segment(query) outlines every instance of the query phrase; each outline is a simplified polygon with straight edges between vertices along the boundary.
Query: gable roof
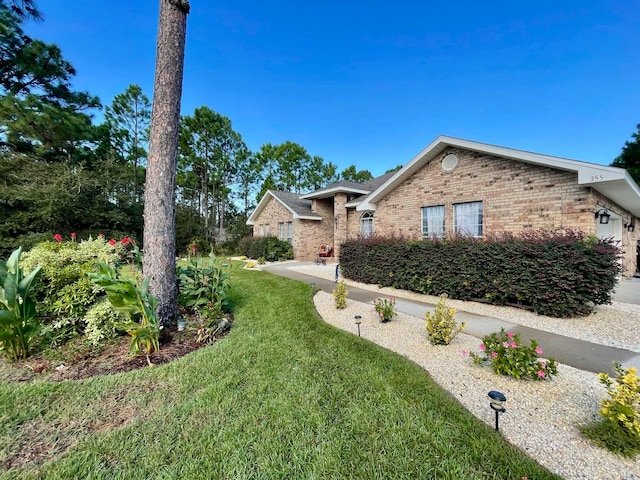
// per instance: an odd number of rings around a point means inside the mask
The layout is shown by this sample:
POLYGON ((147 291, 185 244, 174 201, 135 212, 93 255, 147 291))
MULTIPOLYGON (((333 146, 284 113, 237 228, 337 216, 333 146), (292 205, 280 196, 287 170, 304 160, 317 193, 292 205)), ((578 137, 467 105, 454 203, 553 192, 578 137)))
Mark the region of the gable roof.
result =
POLYGON ((448 148, 453 147, 501 157, 535 165, 543 166, 559 170, 573 172, 578 175, 578 184, 592 188, 640 218, 640 188, 625 169, 584 162, 545 155, 446 136, 439 136, 401 169, 396 172, 355 207, 358 211, 369 210, 375 210, 377 203, 402 183, 413 175, 425 165, 439 156, 448 148))
POLYGON ((391 172, 364 182, 342 181, 335 182, 321 189, 302 196, 303 199, 319 199, 332 197, 337 193, 341 193, 366 195, 377 189, 379 187, 391 177, 396 172, 391 172))
POLYGON ((268 203, 272 198, 276 201, 283 205, 286 209, 292 213, 294 219, 322 220, 322 217, 311 211, 311 200, 302 199, 300 194, 282 191, 278 191, 268 190, 262 198, 257 206, 246 221, 246 225, 253 225, 268 203))

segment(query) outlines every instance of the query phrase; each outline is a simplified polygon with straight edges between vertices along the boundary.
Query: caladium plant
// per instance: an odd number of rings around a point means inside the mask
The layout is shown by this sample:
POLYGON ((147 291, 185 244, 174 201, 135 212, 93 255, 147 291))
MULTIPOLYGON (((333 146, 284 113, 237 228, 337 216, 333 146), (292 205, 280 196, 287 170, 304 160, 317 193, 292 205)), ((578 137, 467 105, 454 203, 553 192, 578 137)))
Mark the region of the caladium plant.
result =
POLYGON ((28 358, 30 351, 30 343, 38 333, 40 329, 40 323, 36 315, 36 302, 32 295, 37 279, 41 272, 41 267, 37 266, 28 275, 24 276, 19 264, 22 251, 21 247, 13 251, 8 261, 0 260, 0 349, 12 360, 28 358))

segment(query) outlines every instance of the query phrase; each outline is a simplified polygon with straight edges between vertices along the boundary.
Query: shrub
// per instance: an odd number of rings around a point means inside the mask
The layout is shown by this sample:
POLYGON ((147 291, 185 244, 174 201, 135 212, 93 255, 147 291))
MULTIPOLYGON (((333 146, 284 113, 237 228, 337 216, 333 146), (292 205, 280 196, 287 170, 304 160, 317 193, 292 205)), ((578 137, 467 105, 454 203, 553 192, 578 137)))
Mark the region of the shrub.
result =
POLYGON ((614 365, 616 374, 615 383, 612 381, 608 374, 600 373, 599 376, 600 382, 606 386, 607 391, 609 398, 602 401, 601 406, 600 415, 604 420, 621 429, 626 435, 640 441, 640 379, 637 374, 636 367, 624 368, 617 361, 614 365))
POLYGON ((456 310, 453 308, 448 308, 446 305, 447 294, 442 294, 436 306, 435 314, 426 311, 426 327, 431 344, 436 345, 448 345, 454 339, 456 335, 464 329, 466 325, 464 322, 459 325, 454 318, 456 310))
POLYGON ((279 261, 288 260, 293 258, 293 250, 291 245, 286 241, 282 241, 275 237, 245 237, 238 242, 238 249, 240 254, 255 259, 262 257, 267 261, 279 261))
POLYGON ((450 298, 487 302, 498 305, 508 305, 533 311, 539 314, 563 317, 589 314, 595 305, 610 303, 621 269, 619 261, 620 251, 612 239, 599 239, 581 232, 564 229, 556 231, 526 231, 518 235, 508 233, 482 239, 459 236, 444 239, 412 240, 394 237, 386 238, 377 236, 349 240, 340 247, 340 266, 344 277, 355 281, 434 295, 448 294, 450 298))
POLYGON ((347 298, 348 292, 347 287, 345 281, 339 281, 336 285, 332 293, 335 301, 335 305, 337 309, 343 309, 347 307, 347 298))
POLYGON ((89 308, 84 318, 85 327, 84 328, 86 339, 91 345, 98 345, 104 341, 113 338, 117 336, 118 328, 126 319, 123 315, 118 312, 109 301, 107 297, 104 297, 89 308))
POLYGON ((397 314, 395 308, 396 301, 392 298, 386 299, 376 299, 374 302, 374 310, 378 315, 381 322, 389 321, 393 319, 397 314))
POLYGON ((89 309, 102 294, 100 289, 88 279, 87 274, 98 271, 98 261, 114 265, 122 261, 130 248, 120 242, 111 243, 102 237, 79 242, 73 241, 52 241, 40 243, 24 256, 24 267, 32 268, 38 264, 42 266, 42 280, 35 292, 37 300, 41 305, 39 314, 45 324, 50 326, 55 333, 64 330, 82 330, 83 326, 82 320, 89 309))
POLYGON ((557 374, 557 366, 554 359, 540 360, 539 357, 543 352, 536 341, 532 339, 529 347, 521 343, 520 335, 506 332, 503 327, 499 333, 493 333, 484 337, 480 346, 482 354, 471 353, 474 363, 481 364, 489 361, 494 372, 503 375, 511 376, 517 379, 528 378, 535 380, 543 380, 548 379, 557 374))

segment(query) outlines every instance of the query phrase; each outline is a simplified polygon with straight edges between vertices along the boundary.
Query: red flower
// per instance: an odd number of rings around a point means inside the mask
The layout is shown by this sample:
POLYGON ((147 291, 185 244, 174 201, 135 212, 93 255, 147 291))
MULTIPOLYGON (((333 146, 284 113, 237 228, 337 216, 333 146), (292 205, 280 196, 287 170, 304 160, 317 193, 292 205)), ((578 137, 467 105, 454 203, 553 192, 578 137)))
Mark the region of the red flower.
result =
POLYGON ((76 237, 76 232, 72 232, 70 235, 71 239, 75 241, 76 237))
POLYGON ((56 242, 62 242, 63 238, 60 234, 55 234, 54 237, 53 237, 56 242))
POLYGON ((115 246, 117 242, 113 239, 111 239, 108 241, 111 246, 115 246))
POLYGON ((131 239, 128 237, 124 237, 123 239, 122 237, 121 244, 124 246, 128 245, 132 243, 131 239))

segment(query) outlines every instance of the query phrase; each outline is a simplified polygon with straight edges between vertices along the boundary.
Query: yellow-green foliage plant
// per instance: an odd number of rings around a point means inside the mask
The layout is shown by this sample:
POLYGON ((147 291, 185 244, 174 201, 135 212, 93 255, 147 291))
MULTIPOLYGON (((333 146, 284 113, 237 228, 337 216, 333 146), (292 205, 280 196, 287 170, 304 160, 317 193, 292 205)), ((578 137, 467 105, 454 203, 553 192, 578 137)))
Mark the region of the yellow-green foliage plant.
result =
POLYGON ((446 345, 450 344, 457 334, 465 328, 466 323, 458 324, 454 317, 456 312, 455 308, 450 308, 446 306, 447 294, 442 294, 435 310, 435 314, 426 311, 426 327, 429 338, 431 344, 436 345, 446 345))
POLYGON ((346 308, 347 304, 347 298, 348 292, 345 281, 339 281, 333 290, 333 296, 335 300, 335 305, 337 309, 342 309, 346 308))
POLYGON ((602 401, 600 413, 604 420, 618 427, 627 435, 636 440, 640 440, 640 379, 638 376, 636 367, 624 368, 617 361, 614 365, 617 376, 614 383, 607 373, 599 373, 600 382, 606 386, 607 391, 609 398, 602 401))

